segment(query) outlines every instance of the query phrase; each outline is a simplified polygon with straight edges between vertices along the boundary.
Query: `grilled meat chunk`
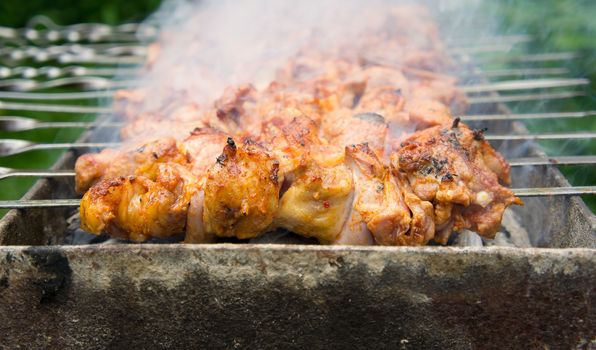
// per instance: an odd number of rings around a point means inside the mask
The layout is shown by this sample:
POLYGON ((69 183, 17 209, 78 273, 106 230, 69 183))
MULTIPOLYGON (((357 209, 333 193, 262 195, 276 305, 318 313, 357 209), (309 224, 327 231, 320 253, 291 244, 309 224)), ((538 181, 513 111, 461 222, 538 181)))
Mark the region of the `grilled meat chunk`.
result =
POLYGON ((423 201, 432 203, 434 207, 434 221, 437 232, 435 239, 442 243, 446 242, 452 230, 471 229, 488 238, 492 238, 500 227, 500 223, 503 212, 509 205, 522 203, 504 184, 509 184, 509 166, 505 161, 481 136, 479 132, 470 129, 456 120, 452 123, 426 129, 415 133, 402 143, 402 147, 391 156, 391 164, 394 175, 398 178, 400 183, 408 184, 411 189, 411 194, 423 201))
MULTIPOLYGON (((225 134, 208 129, 196 129, 182 143, 170 138, 158 140, 144 145, 133 150, 121 151, 106 150, 98 154, 89 154, 79 158, 77 162, 77 174, 76 181, 78 188, 91 187, 84 195, 80 207, 82 227, 88 231, 97 234, 106 233, 119 238, 142 241, 152 237, 166 237, 184 233, 190 204, 191 214, 196 214, 198 203, 190 199, 202 195, 204 184, 204 177, 208 167, 214 164, 226 139, 225 134), (85 166, 92 163, 93 167, 85 166)), ((208 240, 209 235, 202 233, 196 235, 208 240)), ((196 229, 197 224, 193 221, 189 227, 196 229)))
POLYGON ((397 239, 409 230, 410 218, 410 213, 404 202, 401 194, 397 189, 394 181, 389 171, 381 162, 375 153, 365 143, 346 147, 346 162, 352 171, 355 191, 355 196, 352 206, 351 213, 344 226, 340 235, 333 243, 338 244, 372 244, 374 240, 378 244, 388 245, 398 243, 397 239))
POLYGON ((283 194, 279 203, 279 208, 275 220, 277 226, 307 237, 314 237, 323 243, 330 243, 336 240, 349 213, 353 195, 353 182, 351 172, 342 164, 331 166, 320 165, 314 159, 310 163, 300 168, 295 175, 295 179, 290 187, 283 194))
POLYGON ((117 150, 107 149, 95 154, 85 154, 78 158, 75 167, 76 176, 75 180, 76 192, 83 193, 102 178, 114 178, 131 175, 139 175, 142 173, 153 171, 155 166, 160 163, 167 162, 183 163, 186 162, 184 153, 181 149, 182 146, 174 138, 164 138, 143 144, 139 147, 132 147, 130 144, 125 150, 117 150))
POLYGON ((106 233, 114 237, 140 242, 152 237, 168 237, 184 233, 187 209, 191 198, 198 189, 198 181, 187 169, 180 165, 170 163, 158 165, 153 177, 137 176, 121 177, 101 180, 95 185, 83 196, 80 207, 82 227, 86 231, 97 234, 106 233))
POLYGON ((274 159, 263 149, 256 144, 248 143, 238 147, 230 137, 222 153, 218 158, 217 162, 206 174, 203 215, 203 223, 206 232, 223 237, 236 237, 242 239, 257 237, 267 231, 271 225, 278 206, 279 191, 283 180, 279 178, 279 163, 274 159))

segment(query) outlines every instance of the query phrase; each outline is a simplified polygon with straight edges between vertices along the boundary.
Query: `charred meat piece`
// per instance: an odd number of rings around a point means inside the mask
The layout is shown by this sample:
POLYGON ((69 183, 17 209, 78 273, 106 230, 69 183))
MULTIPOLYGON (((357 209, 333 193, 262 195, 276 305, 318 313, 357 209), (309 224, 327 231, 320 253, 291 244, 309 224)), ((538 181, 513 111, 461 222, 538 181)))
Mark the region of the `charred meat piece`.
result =
POLYGON ((492 238, 500 227, 500 223, 503 212, 509 205, 522 203, 505 185, 509 183, 509 167, 505 160, 484 140, 477 133, 457 121, 452 123, 426 129, 415 133, 402 143, 402 147, 390 157, 393 172, 400 182, 409 186, 411 193, 422 201, 431 202, 434 208, 434 221, 437 231, 435 240, 445 244, 452 230, 471 229, 488 238, 492 238))

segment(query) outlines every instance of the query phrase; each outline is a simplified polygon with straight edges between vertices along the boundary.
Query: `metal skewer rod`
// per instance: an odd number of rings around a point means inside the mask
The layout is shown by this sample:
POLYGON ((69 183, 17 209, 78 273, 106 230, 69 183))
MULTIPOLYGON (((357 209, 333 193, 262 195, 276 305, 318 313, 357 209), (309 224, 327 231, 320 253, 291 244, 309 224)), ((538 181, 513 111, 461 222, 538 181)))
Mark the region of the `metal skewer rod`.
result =
MULTIPOLYGON (((0 79, 19 77, 25 78, 44 77, 51 79, 70 76, 79 77, 95 76, 102 77, 111 77, 116 75, 125 76, 136 76, 140 71, 139 69, 129 68, 122 68, 110 66, 106 67, 99 67, 69 66, 46 66, 40 67, 22 66, 14 67, 0 66, 0 79)), ((546 71, 544 74, 548 74, 546 71)))
POLYGON ((513 34, 509 35, 502 35, 475 37, 458 37, 446 38, 445 42, 449 45, 471 46, 478 45, 483 45, 487 43, 511 43, 509 44, 528 42, 532 41, 535 38, 531 35, 525 34, 513 34))
MULTIPOLYGON (((48 66, 40 67, 22 66, 14 67, 0 66, 0 79, 13 78, 19 77, 26 78, 40 77, 55 78, 71 76, 74 77, 110 77, 118 75, 121 76, 136 76, 142 71, 137 68, 122 68, 114 66, 100 67, 68 66, 48 66)), ((569 69, 562 67, 557 68, 523 68, 501 69, 484 70, 477 68, 456 72, 461 77, 472 77, 476 78, 479 76, 494 78, 499 77, 532 76, 548 76, 561 75, 569 73, 569 69)))
POLYGON ((48 178, 69 177, 73 177, 76 175, 75 171, 71 170, 23 170, 0 167, 0 180, 7 178, 16 177, 33 177, 48 178))
POLYGON ((119 128, 125 125, 123 122, 100 121, 91 121, 87 122, 83 121, 67 122, 41 122, 32 118, 9 116, 0 116, 0 131, 13 131, 11 132, 41 129, 51 129, 80 128, 84 129, 101 128, 119 128))
POLYGON ((105 114, 113 112, 113 108, 109 107, 85 106, 65 105, 39 104, 8 102, 0 101, 0 110, 7 110, 30 111, 40 112, 57 113, 93 114, 97 113, 101 114, 105 114))
POLYGON ((116 90, 102 90, 98 91, 92 91, 70 92, 50 93, 26 92, 0 91, 0 98, 26 100, 46 100, 50 101, 55 100, 84 100, 88 99, 111 98, 114 94, 116 90))
POLYGON ((588 195, 592 195, 596 194, 596 186, 576 186, 572 187, 555 187, 533 188, 516 188, 512 190, 516 196, 521 197, 535 197, 558 196, 565 196, 588 195))
MULTIPOLYGON (((14 132, 41 129, 54 129, 77 128, 87 129, 96 128, 120 128, 124 126, 125 122, 113 121, 91 121, 87 122, 83 121, 67 122, 42 122, 32 118, 12 116, 0 116, 0 131, 7 131, 14 132)), ((595 117, 596 111, 581 111, 579 112, 565 112, 543 113, 515 114, 470 115, 466 115, 459 117, 463 121, 480 121, 503 120, 523 120, 546 119, 563 119, 595 117)))
POLYGON ((527 90, 549 88, 579 86, 586 85, 591 82, 587 79, 556 79, 541 79, 519 80, 515 80, 498 82, 494 82, 482 84, 462 86, 459 87, 463 92, 470 93, 493 92, 502 91, 527 90))
POLYGON ((54 143, 34 143, 29 141, 16 139, 0 139, 0 157, 15 155, 31 151, 42 150, 65 149, 73 149, 96 148, 116 147, 120 145, 119 143, 107 142, 97 142, 93 143, 89 142, 54 143))
POLYGON ((471 104, 502 103, 510 102, 514 102, 533 101, 540 100, 542 101, 547 100, 551 100, 571 98, 576 97, 585 96, 585 92, 579 91, 564 91, 566 92, 546 93, 516 94, 512 95, 498 95, 480 96, 468 97, 468 102, 471 104))
POLYGON ((512 158, 507 161, 512 167, 525 166, 555 165, 591 165, 596 164, 596 156, 592 155, 587 155, 585 156, 566 156, 544 157, 530 157, 512 158))
MULTIPOLYGON (((596 164, 596 156, 566 156, 550 157, 546 158, 542 157, 529 157, 508 159, 508 163, 513 167, 526 166, 559 165, 592 165, 596 164)), ((46 178, 69 177, 74 177, 77 173, 73 170, 50 170, 28 169, 13 169, 4 167, 0 167, 0 180, 13 177, 35 177, 46 178)))
MULTIPOLYGON (((122 143, 108 142, 87 143, 83 142, 59 143, 34 143, 29 141, 16 139, 0 139, 0 157, 13 155, 36 150, 67 149, 95 148, 118 147, 122 143)), ((564 133, 542 134, 507 134, 509 135, 502 134, 484 135, 484 139, 492 141, 509 141, 564 140, 588 140, 596 138, 596 132, 580 132, 576 133, 564 133)))
MULTIPOLYGON (((90 77, 76 77, 74 78, 61 78, 65 83, 70 84, 76 79, 80 79, 83 88, 87 87, 92 88, 88 91, 47 93, 41 92, 30 92, 39 89, 46 88, 47 83, 53 83, 57 81, 48 81, 44 83, 37 83, 32 80, 18 80, 14 82, 14 88, 21 91, 0 91, 0 98, 11 99, 42 100, 75 100, 84 99, 107 98, 112 97, 116 89, 125 88, 134 86, 134 82, 120 81, 112 81, 108 79, 96 77, 86 83, 83 79, 90 79, 90 77), (101 84, 101 90, 97 89, 98 84, 101 84)), ((589 79, 532 79, 530 80, 517 80, 487 83, 475 85, 468 85, 459 87, 463 92, 470 93, 497 92, 504 91, 543 89, 552 88, 580 86, 589 84, 589 79)), ((474 96, 469 99, 477 102, 487 98, 493 98, 493 96, 474 96)), ((523 95, 511 95, 509 96, 497 96, 503 98, 524 98, 523 95)))
POLYGON ((465 115, 460 117, 462 121, 477 121, 500 120, 521 120, 544 119, 556 119, 579 118, 592 117, 596 116, 596 111, 582 111, 578 112, 562 112, 540 113, 516 114, 498 114, 476 115, 465 115))
POLYGON ((77 207, 81 204, 79 199, 40 199, 38 200, 6 200, 0 201, 0 209, 17 209, 40 208, 56 208, 73 207, 77 207))
POLYGON ((497 135, 484 135, 485 139, 490 141, 503 140, 503 141, 510 140, 536 141, 539 140, 577 140, 584 139, 586 140, 596 138, 596 132, 579 132, 575 133, 555 133, 533 134, 513 134, 503 135, 505 134, 497 135))
POLYGON ((554 53, 548 53, 530 54, 514 56, 513 55, 507 56, 494 56, 496 55, 488 56, 482 56, 474 57, 473 61, 476 63, 529 63, 542 62, 561 61, 565 61, 579 58, 580 54, 576 52, 558 52, 554 53))
MULTIPOLYGON (((520 188, 512 189, 513 193, 519 197, 535 197, 564 196, 591 195, 596 194, 596 186, 578 186, 574 187, 557 187, 535 188, 520 188)), ((40 199, 38 200, 4 200, 0 201, 0 209, 18 209, 41 208, 53 208, 76 207, 80 205, 80 199, 40 199)))
POLYGON ((561 75, 569 73, 569 69, 563 67, 559 68, 525 68, 503 69, 485 70, 474 68, 469 71, 458 72, 460 77, 472 77, 476 78, 482 76, 488 78, 510 77, 521 76, 538 76, 561 75))

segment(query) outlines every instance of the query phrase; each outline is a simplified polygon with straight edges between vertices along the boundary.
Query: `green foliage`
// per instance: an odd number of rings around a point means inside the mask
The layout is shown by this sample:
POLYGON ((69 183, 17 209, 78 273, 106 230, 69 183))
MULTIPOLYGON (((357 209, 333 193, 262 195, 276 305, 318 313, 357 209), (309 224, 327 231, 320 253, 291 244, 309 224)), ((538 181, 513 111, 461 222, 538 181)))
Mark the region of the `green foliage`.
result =
POLYGON ((19 27, 25 26, 27 22, 34 14, 45 15, 49 17, 59 24, 64 25, 85 22, 95 22, 111 24, 117 24, 134 21, 140 21, 157 8, 161 2, 160 0, 80 0, 0 0, 0 26, 19 27))
MULTIPOLYGON (((581 53, 580 59, 550 63, 554 67, 566 67, 571 72, 570 76, 590 78, 591 84, 586 88, 587 96, 533 104, 520 104, 512 106, 515 112, 567 111, 596 110, 596 30, 596 1, 583 0, 515 1, 486 2, 487 11, 502 19, 501 31, 509 33, 527 33, 538 39, 524 47, 527 53, 572 51, 581 53)), ((534 132, 596 131, 596 118, 592 117, 581 120, 538 121, 527 124, 528 128, 534 132)), ((596 141, 589 140, 578 142, 544 142, 540 144, 549 155, 596 154, 596 141)), ((595 185, 593 166, 569 166, 560 168, 573 185, 595 185)), ((596 210, 596 197, 587 195, 584 199, 594 212, 596 210)))

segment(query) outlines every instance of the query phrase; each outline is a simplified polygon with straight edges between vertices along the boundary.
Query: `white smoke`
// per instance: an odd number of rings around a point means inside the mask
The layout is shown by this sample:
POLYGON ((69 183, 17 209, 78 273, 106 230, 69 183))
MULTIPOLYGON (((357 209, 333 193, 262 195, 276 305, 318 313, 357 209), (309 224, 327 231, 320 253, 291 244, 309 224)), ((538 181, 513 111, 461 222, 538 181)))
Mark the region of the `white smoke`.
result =
MULTIPOLYGON (((166 0, 158 12, 146 22, 162 28, 158 58, 138 84, 146 89, 145 107, 150 110, 161 105, 173 95, 182 96, 197 104, 205 104, 220 96, 225 87, 245 83, 263 86, 273 80, 275 72, 299 51, 324 52, 328 50, 339 50, 364 44, 362 40, 364 34, 386 26, 387 13, 392 8, 390 3, 380 0, 365 1, 353 0, 311 0, 297 1, 251 0, 240 1, 226 0, 184 1, 166 0)), ((427 40, 426 33, 418 33, 420 40, 427 40)), ((413 29, 412 35, 417 36, 413 29)))

